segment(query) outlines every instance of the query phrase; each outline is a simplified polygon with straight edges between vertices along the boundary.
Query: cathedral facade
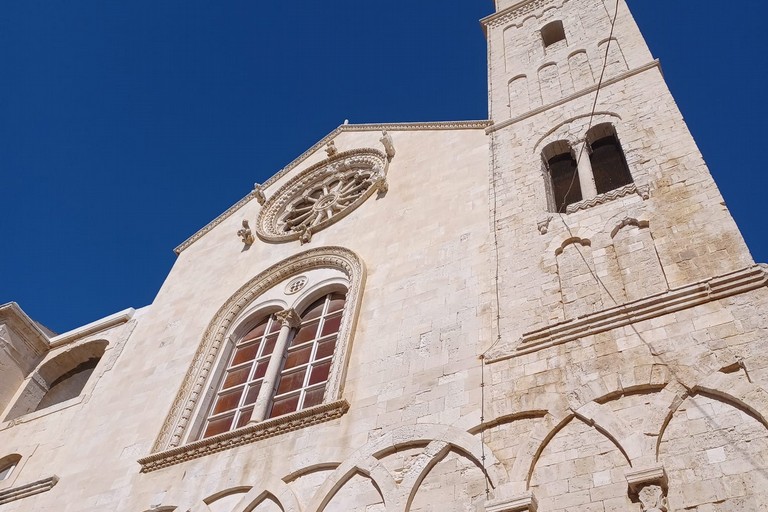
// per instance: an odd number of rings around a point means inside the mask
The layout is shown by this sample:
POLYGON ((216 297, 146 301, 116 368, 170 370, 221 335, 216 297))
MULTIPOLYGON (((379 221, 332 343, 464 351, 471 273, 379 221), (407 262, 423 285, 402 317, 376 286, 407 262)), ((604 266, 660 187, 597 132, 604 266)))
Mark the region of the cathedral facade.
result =
POLYGON ((481 21, 488 41, 489 120, 425 123, 340 126, 175 249, 179 257, 151 305, 123 311, 61 335, 48 332, 13 303, 0 306, 0 511, 241 512, 488 512, 768 511, 768 296, 766 266, 754 263, 624 0, 496 0, 496 12, 481 21))

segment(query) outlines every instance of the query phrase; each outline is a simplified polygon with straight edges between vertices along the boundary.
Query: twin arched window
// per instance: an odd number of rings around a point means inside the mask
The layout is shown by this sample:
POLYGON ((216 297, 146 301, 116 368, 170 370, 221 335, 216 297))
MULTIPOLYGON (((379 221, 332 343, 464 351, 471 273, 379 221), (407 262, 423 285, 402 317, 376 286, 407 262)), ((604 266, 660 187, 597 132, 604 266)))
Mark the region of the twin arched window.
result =
POLYGON ((591 128, 587 133, 582 146, 574 147, 567 141, 561 140, 550 143, 543 149, 542 156, 550 181, 550 198, 552 209, 561 213, 566 212, 569 205, 576 203, 633 183, 632 177, 614 127, 609 123, 602 123, 591 128))
POLYGON ((323 400, 340 327, 346 298, 345 294, 334 292, 317 299, 299 314, 291 309, 268 315, 256 321, 244 334, 236 339, 204 425, 201 437, 205 438, 242 427, 252 420, 258 421, 279 416, 321 404, 323 400))

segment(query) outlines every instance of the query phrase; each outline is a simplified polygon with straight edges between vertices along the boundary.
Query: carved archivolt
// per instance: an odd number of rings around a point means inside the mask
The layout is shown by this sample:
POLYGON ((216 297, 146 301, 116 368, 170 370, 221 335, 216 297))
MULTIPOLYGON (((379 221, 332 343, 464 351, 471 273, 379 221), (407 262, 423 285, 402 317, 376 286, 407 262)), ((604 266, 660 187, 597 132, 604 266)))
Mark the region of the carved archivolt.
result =
POLYGON ((297 240, 308 242, 312 234, 343 218, 378 190, 385 191, 388 156, 376 149, 358 149, 341 153, 329 152, 329 158, 307 169, 280 188, 265 204, 259 215, 256 228, 258 236, 266 241, 278 242, 297 240))
POLYGON ((242 310, 271 288, 292 277, 314 269, 329 268, 341 271, 348 278, 347 302, 348 314, 344 314, 337 343, 337 356, 333 362, 326 389, 326 402, 337 400, 341 394, 342 385, 358 307, 361 299, 365 276, 365 271, 362 261, 352 251, 339 247, 325 247, 311 250, 295 255, 272 266, 243 285, 219 310, 205 332, 191 365, 176 396, 158 437, 152 449, 153 453, 177 447, 185 441, 189 425, 206 389, 206 385, 220 349, 230 331, 233 322, 242 310))

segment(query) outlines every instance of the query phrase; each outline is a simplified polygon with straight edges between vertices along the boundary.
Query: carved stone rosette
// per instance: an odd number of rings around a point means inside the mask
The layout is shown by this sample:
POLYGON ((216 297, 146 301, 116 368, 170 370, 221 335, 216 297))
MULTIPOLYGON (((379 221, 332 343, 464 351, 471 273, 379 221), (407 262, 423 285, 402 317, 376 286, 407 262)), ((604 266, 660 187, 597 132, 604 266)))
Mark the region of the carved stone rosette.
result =
POLYGON ((261 239, 270 242, 282 242, 299 240, 303 243, 310 242, 312 234, 327 227, 350 213, 375 192, 386 188, 387 155, 376 149, 358 149, 338 153, 307 169, 284 185, 266 202, 257 219, 256 232, 261 239))

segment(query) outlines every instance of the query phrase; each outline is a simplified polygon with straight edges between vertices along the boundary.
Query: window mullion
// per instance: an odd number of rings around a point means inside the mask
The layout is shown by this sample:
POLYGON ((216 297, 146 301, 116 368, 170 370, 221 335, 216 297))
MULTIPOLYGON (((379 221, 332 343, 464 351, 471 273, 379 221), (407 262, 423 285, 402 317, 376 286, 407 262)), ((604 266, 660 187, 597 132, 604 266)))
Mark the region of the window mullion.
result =
POLYGON ((275 314, 276 319, 280 322, 281 326, 275 346, 265 374, 263 378, 261 387, 251 415, 250 422, 258 422, 263 420, 267 417, 269 406, 272 400, 279 379, 279 375, 282 368, 283 359, 285 358, 289 342, 291 330, 300 325, 300 318, 296 312, 292 309, 288 309, 275 314))
POLYGON ((580 184, 583 199, 591 199, 598 195, 592 168, 589 156, 589 143, 585 140, 580 143, 578 147, 574 148, 578 167, 578 177, 580 184))

